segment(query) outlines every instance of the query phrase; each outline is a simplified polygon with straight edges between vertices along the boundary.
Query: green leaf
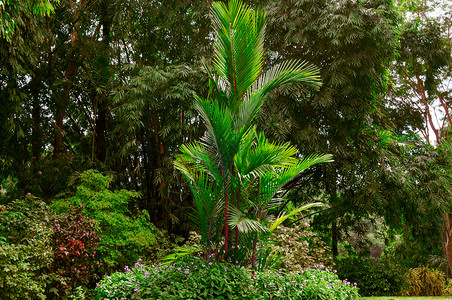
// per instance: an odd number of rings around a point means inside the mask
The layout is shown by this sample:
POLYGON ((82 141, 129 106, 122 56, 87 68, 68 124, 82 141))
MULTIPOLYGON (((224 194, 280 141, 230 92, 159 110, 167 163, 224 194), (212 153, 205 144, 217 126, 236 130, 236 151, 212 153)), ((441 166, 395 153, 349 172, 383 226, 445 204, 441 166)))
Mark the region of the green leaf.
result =
POLYGON ((318 202, 316 203, 312 203, 302 206, 298 208, 295 208, 287 214, 284 213, 277 218, 270 226, 269 229, 271 232, 275 229, 282 223, 289 218, 311 208, 316 207, 321 207, 326 206, 322 203, 318 202))

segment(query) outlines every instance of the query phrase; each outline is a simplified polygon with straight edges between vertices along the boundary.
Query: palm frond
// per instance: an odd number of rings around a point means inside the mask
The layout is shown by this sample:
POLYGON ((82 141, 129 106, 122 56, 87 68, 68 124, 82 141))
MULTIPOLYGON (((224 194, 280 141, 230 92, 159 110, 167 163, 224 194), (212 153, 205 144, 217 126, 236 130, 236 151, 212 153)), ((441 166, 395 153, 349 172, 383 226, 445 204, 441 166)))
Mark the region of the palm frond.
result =
POLYGON ((216 33, 215 40, 215 50, 213 60, 213 64, 219 75, 229 82, 232 97, 230 102, 231 108, 235 111, 239 105, 243 97, 261 72, 263 63, 263 39, 265 32, 265 14, 258 11, 253 11, 245 4, 237 0, 230 0, 228 6, 222 2, 217 2, 213 3, 211 12, 213 25, 216 33))
POLYGON ((194 209, 196 213, 193 216, 193 220, 195 225, 201 234, 204 244, 210 244, 214 243, 220 239, 222 225, 221 216, 224 206, 221 187, 219 187, 210 180, 204 173, 198 173, 194 176, 194 180, 189 185, 194 197, 194 209))
POLYGON ((319 207, 326 206, 322 203, 318 202, 314 203, 311 203, 294 209, 290 212, 287 214, 283 214, 281 215, 270 225, 269 230, 272 231, 275 229, 282 223, 289 218, 311 208, 315 207, 319 207))
POLYGON ((259 135, 254 147, 246 151, 240 151, 235 159, 236 168, 241 172, 242 176, 246 176, 250 174, 253 176, 258 176, 267 172, 274 172, 276 167, 277 168, 294 165, 298 161, 293 157, 297 152, 296 148, 286 143, 272 143, 267 140, 262 131, 259 135))
POLYGON ((164 257, 161 260, 163 266, 170 265, 184 257, 189 256, 202 251, 202 249, 191 247, 177 247, 173 249, 175 252, 164 257))
POLYGON ((272 269, 278 269, 283 264, 284 260, 282 254, 277 251, 272 251, 271 247, 266 247, 261 249, 257 252, 257 260, 256 264, 257 268, 256 267, 257 271, 261 272, 265 270, 272 269))
POLYGON ((269 232, 267 228, 258 221, 250 218, 244 213, 234 206, 230 206, 230 211, 228 223, 231 228, 238 228, 239 232, 246 233, 254 233, 261 232, 265 233, 269 232))
POLYGON ((229 169, 233 161, 233 158, 239 147, 241 138, 244 133, 239 133, 232 130, 233 118, 228 107, 221 107, 217 101, 204 100, 198 97, 196 97, 195 107, 201 116, 207 128, 206 138, 209 143, 215 150, 218 155, 218 160, 220 164, 220 168, 224 172, 229 169))
POLYGON ((332 161, 332 156, 328 154, 329 155, 322 155, 314 154, 306 157, 300 161, 296 164, 283 168, 277 172, 273 173, 267 173, 260 177, 261 181, 259 187, 259 202, 261 207, 267 207, 277 192, 289 181, 303 171, 308 168, 316 164, 332 161))
POLYGON ((107 86, 110 81, 111 77, 111 72, 108 58, 105 56, 97 56, 94 61, 94 62, 92 70, 92 78, 91 78, 93 85, 97 88, 95 89, 99 89, 103 91, 107 86))
POLYGON ((228 81, 223 77, 216 75, 211 69, 204 59, 202 59, 202 64, 210 80, 209 83, 211 89, 214 88, 217 94, 217 97, 222 105, 227 106, 229 103, 229 98, 228 100, 230 90, 230 86, 228 81), (218 95, 222 95, 221 94, 225 96, 219 97, 218 96, 218 95))
MULTIPOLYGON (((212 150, 201 143, 197 142, 185 144, 180 147, 180 154, 176 154, 176 159, 174 162, 175 167, 190 177, 190 174, 196 172, 205 172, 209 174, 212 178, 219 182, 222 182, 222 177, 221 170, 219 169, 217 160, 215 154, 212 150)), ((191 177, 190 180, 194 180, 191 177)))
POLYGON ((243 128, 249 127, 260 110, 265 100, 265 97, 263 97, 259 94, 255 94, 250 97, 246 97, 240 104, 237 110, 237 113, 234 125, 237 130, 243 128))
POLYGON ((270 91, 283 85, 291 83, 302 83, 315 89, 319 89, 321 82, 318 68, 305 62, 297 60, 290 60, 277 65, 276 65, 260 76, 253 87, 252 93, 257 93, 265 96, 270 91))

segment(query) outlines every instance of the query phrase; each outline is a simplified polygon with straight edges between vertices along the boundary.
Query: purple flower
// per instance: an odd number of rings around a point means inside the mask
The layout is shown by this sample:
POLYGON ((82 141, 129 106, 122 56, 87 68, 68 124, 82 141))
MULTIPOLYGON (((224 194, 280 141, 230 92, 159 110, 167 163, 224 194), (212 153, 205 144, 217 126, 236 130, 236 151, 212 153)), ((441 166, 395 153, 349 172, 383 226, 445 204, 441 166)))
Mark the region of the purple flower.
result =
POLYGON ((130 271, 130 268, 126 265, 124 269, 127 273, 128 272, 130 271))
POLYGON ((144 277, 148 278, 149 277, 149 273, 147 272, 145 272, 144 277))
POLYGON ((187 269, 183 272, 188 275, 189 273, 189 269, 187 269))
POLYGON ((208 265, 211 266, 212 264, 212 262, 209 262, 208 265))
POLYGON ((171 284, 174 284, 174 282, 171 282, 171 284))
POLYGON ((179 271, 182 269, 179 267, 176 269, 179 271))
POLYGON ((138 292, 138 288, 136 288, 135 287, 134 292, 138 292))
POLYGON ((226 272, 228 268, 226 267, 224 267, 224 269, 226 272))
POLYGON ((326 267, 322 264, 320 265, 319 266, 320 269, 324 269, 326 267))
POLYGON ((203 269, 205 266, 203 263, 202 265, 203 269))

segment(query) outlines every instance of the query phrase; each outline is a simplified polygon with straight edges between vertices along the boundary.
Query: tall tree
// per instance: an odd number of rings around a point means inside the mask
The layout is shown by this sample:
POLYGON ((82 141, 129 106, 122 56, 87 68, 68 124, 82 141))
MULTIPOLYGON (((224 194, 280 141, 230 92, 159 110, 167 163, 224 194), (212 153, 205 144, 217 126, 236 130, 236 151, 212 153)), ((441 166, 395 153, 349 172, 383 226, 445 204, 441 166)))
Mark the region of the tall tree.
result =
POLYGON ((429 148, 431 154, 427 155, 423 154, 420 158, 426 157, 435 158, 434 163, 430 163, 430 176, 417 179, 424 182, 425 186, 436 184, 436 189, 432 189, 425 197, 430 198, 440 195, 431 206, 436 215, 432 214, 430 218, 435 227, 433 236, 440 240, 438 231, 442 226, 445 230, 444 247, 450 267, 452 264, 452 237, 450 211, 450 195, 448 189, 450 179, 447 175, 449 171, 448 155, 449 151, 448 133, 451 122, 452 76, 452 54, 450 30, 452 25, 452 7, 450 3, 441 1, 403 1, 401 12, 405 20, 400 38, 400 54, 395 61, 391 75, 393 87, 388 94, 393 103, 403 103, 405 108, 396 113, 407 112, 412 116, 416 115, 417 122, 406 122, 411 128, 404 127, 404 130, 411 130, 421 133, 426 143, 435 146, 429 148))
POLYGON ((282 59, 304 57, 319 66, 323 82, 321 89, 313 94, 299 89, 289 89, 273 95, 263 110, 261 126, 266 132, 273 132, 276 138, 288 138, 302 153, 317 152, 331 153, 335 159, 333 163, 316 168, 312 175, 316 184, 313 188, 318 191, 323 191, 326 199, 334 209, 328 210, 323 214, 325 223, 330 222, 333 254, 337 255, 337 244, 340 231, 347 227, 337 222, 345 222, 347 215, 363 215, 364 211, 371 212, 379 186, 375 176, 368 176, 379 171, 382 166, 378 161, 382 158, 375 151, 382 129, 388 128, 390 124, 385 116, 384 100, 382 96, 387 84, 387 73, 396 49, 398 33, 398 18, 392 1, 383 0, 367 1, 306 1, 274 1, 269 3, 266 8, 269 12, 270 30, 275 38, 269 40, 268 47, 275 55, 273 62, 282 59))

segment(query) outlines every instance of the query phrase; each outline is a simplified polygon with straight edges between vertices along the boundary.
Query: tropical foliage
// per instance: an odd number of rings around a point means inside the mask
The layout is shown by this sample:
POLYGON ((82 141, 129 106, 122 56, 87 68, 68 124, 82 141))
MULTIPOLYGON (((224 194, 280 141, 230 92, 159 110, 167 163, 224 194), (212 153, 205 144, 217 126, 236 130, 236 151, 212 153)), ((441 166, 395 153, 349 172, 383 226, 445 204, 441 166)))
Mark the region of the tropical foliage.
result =
POLYGON ((266 26, 264 13, 252 10, 240 1, 233 0, 227 5, 221 2, 213 3, 211 12, 214 29, 214 43, 213 70, 205 63, 205 67, 209 75, 211 88, 207 100, 196 96, 196 107, 206 127, 206 132, 202 140, 181 146, 181 154, 177 155, 175 165, 184 175, 193 193, 195 205, 194 223, 201 233, 206 258, 211 253, 218 254, 221 246, 225 258, 231 255, 232 250, 241 261, 249 257, 249 253, 242 251, 252 247, 252 264, 255 265, 256 246, 260 235, 270 232, 267 226, 271 221, 270 210, 282 202, 276 195, 287 182, 312 165, 332 160, 330 155, 310 155, 298 158, 296 148, 287 143, 271 143, 262 132, 258 132, 252 123, 263 104, 266 96, 269 92, 286 84, 299 83, 315 88, 320 86, 318 71, 307 63, 294 60, 277 65, 266 72, 262 72, 263 64, 263 41, 266 26))
MULTIPOLYGON (((0 2, 0 264, 0 286, 8 298, 62 298, 73 291, 67 285, 78 285, 74 298, 89 298, 95 275, 119 269, 141 257, 152 261, 175 251, 174 258, 198 251, 255 266, 256 278, 266 268, 306 271, 301 265, 337 265, 340 272, 360 274, 362 293, 398 293, 386 279, 399 278, 403 270, 427 266, 447 273, 452 259, 452 184, 450 135, 451 111, 451 3, 441 0, 247 0, 245 4, 198 0, 4 0, 0 2), (335 161, 310 166, 316 159, 310 153, 330 153, 335 161), (381 255, 388 261, 385 274, 374 260, 381 255), (366 263, 342 267, 357 255, 366 263), (70 278, 72 267, 80 269, 82 276, 70 278), (198 231, 189 243, 184 242, 192 230, 198 231), (98 260, 103 262, 100 268, 86 263, 98 260), (83 209, 71 215, 69 205, 83 209), (306 222, 310 226, 308 232, 297 225, 306 222), (202 237, 202 247, 194 240, 202 237)), ((329 284, 314 287, 328 293, 329 284)), ((275 283, 290 279, 270 276, 275 283)), ((258 289, 272 289, 272 284, 264 283, 258 289)))

